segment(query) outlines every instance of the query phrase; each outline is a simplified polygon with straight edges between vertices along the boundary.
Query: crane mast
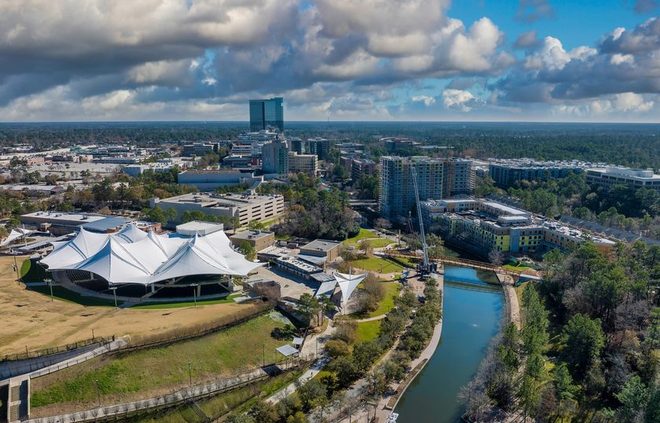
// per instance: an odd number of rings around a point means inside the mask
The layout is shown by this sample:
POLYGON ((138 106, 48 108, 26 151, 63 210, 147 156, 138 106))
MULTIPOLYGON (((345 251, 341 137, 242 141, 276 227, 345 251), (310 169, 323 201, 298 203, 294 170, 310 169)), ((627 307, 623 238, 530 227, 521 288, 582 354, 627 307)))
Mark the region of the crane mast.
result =
POLYGON ((411 162, 411 173, 412 177, 416 204, 417 214, 420 229, 421 243, 422 241, 423 259, 422 265, 420 268, 420 273, 423 275, 430 273, 430 267, 428 251, 428 246, 426 240, 421 208, 418 185, 417 175, 417 171, 415 163, 411 162))

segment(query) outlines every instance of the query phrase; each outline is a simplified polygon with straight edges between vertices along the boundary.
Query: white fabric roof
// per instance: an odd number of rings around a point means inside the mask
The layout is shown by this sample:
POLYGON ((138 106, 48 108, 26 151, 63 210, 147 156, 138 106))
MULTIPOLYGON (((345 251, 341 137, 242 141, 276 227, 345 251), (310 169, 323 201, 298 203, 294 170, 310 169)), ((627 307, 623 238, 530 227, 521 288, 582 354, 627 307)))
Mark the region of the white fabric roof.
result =
POLYGON ((227 237, 221 230, 205 236, 197 236, 190 238, 162 235, 151 232, 147 234, 131 224, 114 234, 96 234, 83 229, 71 240, 56 248, 51 254, 40 261, 51 270, 82 270, 91 272, 105 279, 111 284, 134 283, 145 285, 159 281, 191 275, 214 274, 245 276, 261 264, 249 261, 241 254, 233 250, 227 237))
POLYGON ((342 296, 342 303, 345 303, 350 297, 359 284, 366 278, 367 274, 352 275, 335 272, 334 275, 338 285, 339 285, 342 296))
POLYGON ((51 269, 56 268, 63 269, 83 261, 90 257, 101 249, 107 240, 108 235, 91 232, 81 228, 74 238, 62 245, 56 246, 54 250, 47 256, 41 260, 41 263, 46 265, 51 269))
POLYGON ((0 246, 4 246, 7 245, 16 240, 30 235, 31 234, 35 232, 36 231, 20 228, 16 228, 11 230, 10 234, 0 243, 0 246))

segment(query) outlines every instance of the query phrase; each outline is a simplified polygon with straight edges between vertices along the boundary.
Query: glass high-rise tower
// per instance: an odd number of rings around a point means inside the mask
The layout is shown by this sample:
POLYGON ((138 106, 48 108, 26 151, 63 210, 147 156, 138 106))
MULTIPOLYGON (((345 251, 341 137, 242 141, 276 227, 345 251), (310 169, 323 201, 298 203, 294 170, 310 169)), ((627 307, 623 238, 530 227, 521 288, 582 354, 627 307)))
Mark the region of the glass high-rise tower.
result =
POLYGON ((276 98, 264 99, 249 100, 250 114, 250 131, 258 131, 270 128, 275 128, 283 132, 284 130, 283 107, 283 97, 274 97, 276 98))

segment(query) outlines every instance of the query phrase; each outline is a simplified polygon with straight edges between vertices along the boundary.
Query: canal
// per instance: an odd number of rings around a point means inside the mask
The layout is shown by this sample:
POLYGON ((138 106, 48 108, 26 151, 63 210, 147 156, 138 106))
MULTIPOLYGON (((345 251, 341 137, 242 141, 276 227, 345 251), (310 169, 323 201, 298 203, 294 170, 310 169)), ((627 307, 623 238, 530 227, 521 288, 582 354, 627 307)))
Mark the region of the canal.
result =
POLYGON ((499 332, 504 305, 504 300, 501 288, 488 284, 486 280, 494 280, 495 275, 489 272, 478 272, 470 268, 447 266, 445 270, 443 327, 441 341, 430 361, 408 388, 395 410, 400 415, 398 423, 458 423, 464 410, 457 397, 460 389, 472 379, 484 355, 491 340, 499 332))

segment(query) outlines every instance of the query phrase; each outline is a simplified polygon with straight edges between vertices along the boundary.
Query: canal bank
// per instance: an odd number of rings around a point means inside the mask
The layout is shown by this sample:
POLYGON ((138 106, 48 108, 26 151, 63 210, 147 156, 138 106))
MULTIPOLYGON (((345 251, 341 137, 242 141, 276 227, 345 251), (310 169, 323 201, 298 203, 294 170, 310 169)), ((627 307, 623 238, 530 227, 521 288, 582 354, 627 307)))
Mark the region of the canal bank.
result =
POLYGON ((505 307, 505 298, 499 286, 493 286, 491 280, 473 269, 446 266, 444 274, 442 337, 437 348, 422 370, 411 383, 395 408, 395 412, 399 413, 399 423, 416 422, 450 423, 459 422, 464 409, 458 400, 460 389, 472 379, 492 339, 499 331, 505 307))

